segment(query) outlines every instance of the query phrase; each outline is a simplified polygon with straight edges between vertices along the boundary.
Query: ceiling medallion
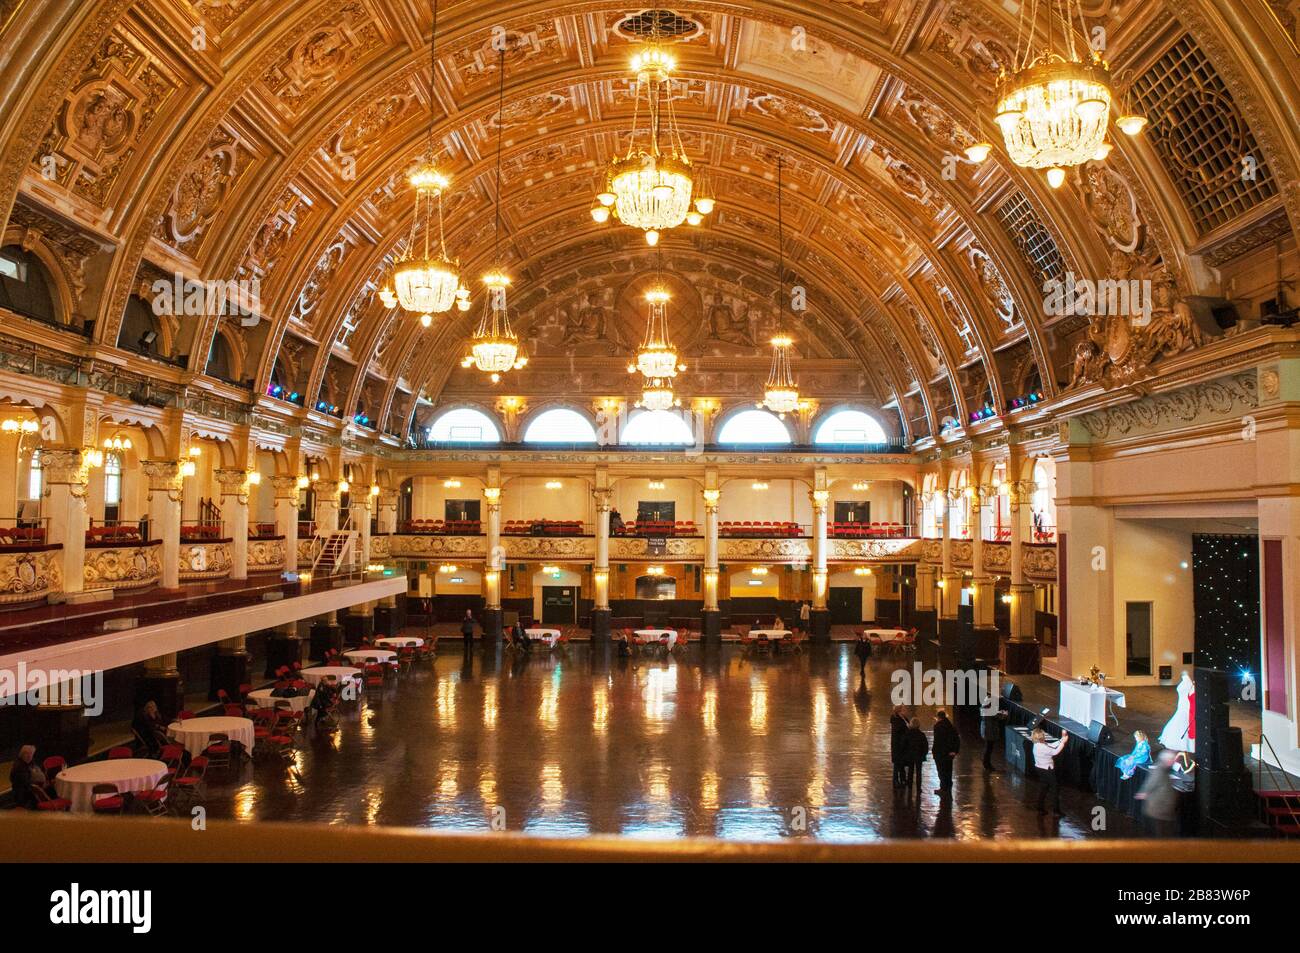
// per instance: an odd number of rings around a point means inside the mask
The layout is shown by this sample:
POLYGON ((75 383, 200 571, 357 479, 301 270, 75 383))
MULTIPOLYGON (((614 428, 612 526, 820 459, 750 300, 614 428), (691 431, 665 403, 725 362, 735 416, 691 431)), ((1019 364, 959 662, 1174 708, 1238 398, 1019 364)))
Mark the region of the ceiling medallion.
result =
POLYGON ((482 372, 489 374, 492 383, 499 383, 502 374, 525 366, 529 360, 522 354, 518 339, 510 324, 506 300, 511 280, 502 267, 501 249, 502 199, 502 153, 504 124, 505 52, 503 48, 499 55, 499 75, 500 79, 498 108, 496 170, 495 253, 496 268, 482 279, 488 291, 478 326, 471 339, 471 353, 462 363, 463 368, 475 367, 482 372))
POLYGON ((644 230, 649 245, 657 246, 662 232, 684 224, 699 225, 716 204, 701 186, 697 191, 697 176, 684 148, 673 105, 672 73, 677 61, 663 45, 656 31, 646 45, 632 57, 631 66, 637 78, 633 124, 627 153, 610 161, 602 190, 591 210, 592 219, 600 225, 615 217, 625 225, 644 230), (640 125, 643 107, 646 118, 645 128, 640 125))
MULTIPOLYGON (((448 256, 445 244, 442 198, 451 180, 436 167, 436 96, 430 96, 429 139, 426 156, 409 172, 408 180, 415 192, 415 205, 410 234, 394 268, 393 279, 396 293, 385 287, 380 294, 386 306, 393 307, 394 302, 408 312, 421 315, 421 324, 430 327, 434 315, 448 312, 454 307, 469 310, 469 292, 460 285, 459 264, 448 256)), ((436 41, 438 2, 433 0, 430 52, 431 82, 436 85, 437 72, 436 41)))
MULTIPOLYGON (((1084 36, 1088 36, 1079 0, 1030 0, 1021 7, 1015 63, 1009 72, 1004 68, 997 85, 995 118, 1012 162, 1024 168, 1046 169, 1049 186, 1059 189, 1069 168, 1104 159, 1114 147, 1107 137, 1113 106, 1118 109, 1117 125, 1127 135, 1138 135, 1147 121, 1117 102, 1108 64, 1096 50, 1081 50, 1073 31, 1075 23, 1084 36), (1035 44, 1040 5, 1047 9, 1046 44, 1035 44)), ((987 157, 986 143, 972 147, 980 157, 987 157)))
MULTIPOLYGON (((765 408, 782 417, 799 409, 801 399, 792 368, 791 353, 794 339, 783 333, 772 338, 773 353, 771 369, 765 386, 763 399, 757 405, 760 409, 765 408)), ((777 169, 778 225, 778 281, 779 287, 778 324, 784 324, 785 306, 783 239, 783 157, 778 156, 777 169)))

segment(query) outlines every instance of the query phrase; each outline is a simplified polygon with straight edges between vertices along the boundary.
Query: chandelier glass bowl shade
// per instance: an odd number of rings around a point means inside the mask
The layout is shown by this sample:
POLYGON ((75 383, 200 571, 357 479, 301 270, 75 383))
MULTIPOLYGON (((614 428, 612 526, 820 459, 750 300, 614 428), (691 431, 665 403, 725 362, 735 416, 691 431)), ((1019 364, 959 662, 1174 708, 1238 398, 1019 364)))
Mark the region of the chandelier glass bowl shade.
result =
POLYGON ((685 151, 673 106, 672 72, 676 65, 675 58, 654 39, 634 55, 630 64, 636 76, 635 109, 627 153, 610 161, 590 215, 600 225, 615 216, 621 223, 645 231, 648 245, 656 246, 663 232, 687 223, 697 226, 714 207, 714 199, 696 191, 697 175, 685 151))
POLYGON ((679 364, 678 353, 670 338, 668 326, 667 307, 672 295, 660 286, 646 293, 645 298, 649 305, 646 335, 636 355, 635 362, 629 366, 629 373, 640 373, 646 380, 670 380, 686 369, 684 364, 679 364))

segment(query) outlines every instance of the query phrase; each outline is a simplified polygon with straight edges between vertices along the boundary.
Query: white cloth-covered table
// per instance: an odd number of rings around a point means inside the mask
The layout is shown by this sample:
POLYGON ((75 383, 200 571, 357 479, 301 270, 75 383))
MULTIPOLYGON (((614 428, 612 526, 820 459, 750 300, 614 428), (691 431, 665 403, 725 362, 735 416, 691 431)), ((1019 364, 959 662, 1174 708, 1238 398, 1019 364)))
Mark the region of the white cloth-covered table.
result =
POLYGON ((552 649, 562 634, 559 629, 547 628, 529 628, 524 630, 525 635, 529 640, 536 641, 546 641, 552 649))
POLYGON ((658 643, 667 636, 668 649, 674 648, 678 637, 677 632, 671 629, 641 629, 634 631, 637 636, 641 637, 644 641, 658 643))
POLYGON ((424 639, 416 637, 400 636, 402 637, 387 637, 375 639, 375 645, 392 649, 400 649, 409 645, 419 648, 424 645, 424 639))
POLYGON ((319 666, 302 670, 299 675, 311 685, 317 686, 328 676, 335 676, 340 684, 352 679, 359 681, 363 673, 360 669, 347 666, 319 666))
POLYGON ((307 694, 287 697, 272 696, 273 689, 268 688, 249 692, 247 697, 257 702, 260 708, 274 708, 279 703, 288 702, 292 711, 303 711, 309 706, 316 692, 309 690, 307 694))
POLYGON ((375 659, 381 663, 389 662, 396 659, 397 653, 391 649, 372 648, 352 650, 342 654, 354 663, 364 663, 370 659, 375 659))
POLYGON ((241 742, 246 751, 251 753, 254 746, 254 724, 251 719, 239 717, 200 717, 171 723, 168 728, 168 735, 184 746, 192 756, 200 755, 208 745, 210 736, 214 734, 226 734, 232 742, 241 742))
POLYGON ((1091 684, 1086 685, 1071 681, 1062 681, 1060 685, 1060 696, 1058 711, 1062 718, 1069 719, 1086 727, 1093 721, 1107 724, 1107 700, 1120 707, 1125 707, 1125 696, 1120 692, 1091 684))
POLYGON ((149 791, 154 788, 169 769, 164 762, 150 759, 126 758, 92 762, 63 769, 55 779, 54 784, 59 796, 71 801, 71 812, 88 813, 92 811, 92 790, 96 784, 114 784, 120 793, 149 791))
POLYGON ((791 635, 790 631, 786 630, 762 629, 751 629, 750 636, 754 638, 765 638, 769 640, 781 640, 791 635))
POLYGON ((883 642, 889 642, 903 639, 907 634, 906 630, 896 629, 864 629, 863 632, 869 638, 873 636, 877 637, 883 642))

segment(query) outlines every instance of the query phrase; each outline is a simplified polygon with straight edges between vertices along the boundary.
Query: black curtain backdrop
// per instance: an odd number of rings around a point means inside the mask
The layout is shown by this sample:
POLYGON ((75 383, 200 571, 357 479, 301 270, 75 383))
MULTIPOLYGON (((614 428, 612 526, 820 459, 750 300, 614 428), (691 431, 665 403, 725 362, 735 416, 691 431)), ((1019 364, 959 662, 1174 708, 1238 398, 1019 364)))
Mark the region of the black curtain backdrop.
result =
POLYGON ((1261 666, 1260 646, 1259 551, 1258 537, 1243 535, 1197 535, 1193 535, 1193 565, 1196 666, 1222 669, 1233 673, 1250 672, 1258 676, 1261 666))

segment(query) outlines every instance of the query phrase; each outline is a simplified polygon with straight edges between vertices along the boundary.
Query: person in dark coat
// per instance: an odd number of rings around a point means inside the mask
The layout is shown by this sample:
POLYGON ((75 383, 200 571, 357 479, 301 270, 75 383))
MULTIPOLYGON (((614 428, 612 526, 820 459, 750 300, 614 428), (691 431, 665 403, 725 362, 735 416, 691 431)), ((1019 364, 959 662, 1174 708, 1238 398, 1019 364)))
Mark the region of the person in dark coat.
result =
POLYGON ((910 790, 914 786, 919 796, 922 780, 922 771, 923 763, 929 753, 929 742, 921 728, 920 719, 913 717, 903 738, 906 773, 903 785, 910 790))
POLYGON ((471 610, 467 610, 464 618, 461 624, 461 630, 466 649, 472 648, 475 622, 471 610))
POLYGON ((1005 723, 1009 717, 1007 712, 1001 709, 991 697, 985 699, 981 712, 980 735, 984 742, 983 765, 985 772, 994 772, 992 757, 997 739, 1003 735, 1005 723))
POLYGON ((890 720, 890 751, 893 770, 893 785, 895 789, 904 788, 907 783, 907 775, 906 744, 905 739, 909 726, 904 705, 897 705, 893 710, 890 720))
POLYGON ((942 710, 937 712, 933 733, 932 751, 939 777, 939 787, 933 792, 944 798, 952 797, 953 769, 955 758, 960 749, 960 737, 955 727, 948 718, 947 713, 942 710))
POLYGON ((145 745, 148 754, 156 756, 164 745, 171 743, 167 733, 167 725, 160 712, 156 703, 151 700, 146 703, 136 716, 132 724, 133 730, 145 745))
POLYGON ((865 682, 865 667, 872 654, 872 646, 862 631, 857 634, 857 641, 854 648, 855 655, 859 662, 860 672, 860 681, 865 682))
POLYGON ((32 789, 34 783, 37 783, 37 770, 33 764, 36 748, 30 744, 21 748, 11 767, 10 778, 12 793, 16 806, 34 810, 38 799, 32 789))

